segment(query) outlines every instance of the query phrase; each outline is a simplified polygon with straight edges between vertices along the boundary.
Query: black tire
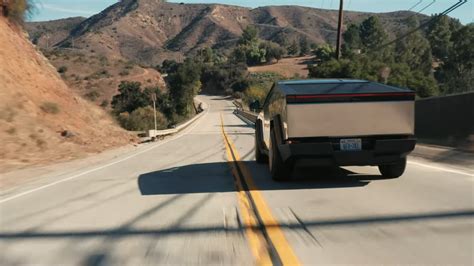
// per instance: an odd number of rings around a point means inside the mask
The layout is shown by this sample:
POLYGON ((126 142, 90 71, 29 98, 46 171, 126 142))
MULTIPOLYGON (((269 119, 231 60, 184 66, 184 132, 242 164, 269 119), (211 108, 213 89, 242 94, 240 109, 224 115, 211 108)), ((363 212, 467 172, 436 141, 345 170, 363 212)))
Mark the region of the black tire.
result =
POLYGON ((286 163, 282 161, 281 155, 277 146, 275 132, 271 128, 270 136, 269 159, 269 166, 271 175, 273 180, 278 181, 286 181, 292 178, 291 177, 292 167, 290 163, 286 163))
POLYGON ((383 177, 386 178, 397 178, 403 175, 404 172, 406 168, 407 160, 405 157, 398 162, 393 164, 381 165, 379 165, 379 170, 383 177))

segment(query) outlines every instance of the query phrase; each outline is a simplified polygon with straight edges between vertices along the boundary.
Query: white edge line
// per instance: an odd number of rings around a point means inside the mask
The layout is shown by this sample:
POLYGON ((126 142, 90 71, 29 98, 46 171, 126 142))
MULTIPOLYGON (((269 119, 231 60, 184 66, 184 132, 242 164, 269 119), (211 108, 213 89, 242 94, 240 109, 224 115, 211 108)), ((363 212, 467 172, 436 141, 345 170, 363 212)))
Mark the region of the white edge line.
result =
POLYGON ((420 166, 433 169, 435 170, 439 170, 452 173, 463 175, 471 177, 474 177, 474 174, 470 174, 470 173, 453 169, 449 168, 442 167, 436 166, 431 165, 417 162, 409 161, 407 162, 410 164, 420 166))
MULTIPOLYGON (((130 159, 139 155, 147 152, 163 145, 187 135, 187 133, 193 130, 202 120, 200 121, 186 131, 186 132, 175 137, 159 143, 149 148, 131 155, 124 158, 96 168, 91 169, 81 173, 68 177, 40 187, 26 191, 10 197, 5 198, 0 200, 0 204, 19 198, 24 196, 56 185, 65 182, 69 181, 88 174, 108 167, 122 162, 130 159)), ((205 114, 201 116, 201 118, 207 115, 210 109, 210 105, 208 105, 208 108, 205 114)))

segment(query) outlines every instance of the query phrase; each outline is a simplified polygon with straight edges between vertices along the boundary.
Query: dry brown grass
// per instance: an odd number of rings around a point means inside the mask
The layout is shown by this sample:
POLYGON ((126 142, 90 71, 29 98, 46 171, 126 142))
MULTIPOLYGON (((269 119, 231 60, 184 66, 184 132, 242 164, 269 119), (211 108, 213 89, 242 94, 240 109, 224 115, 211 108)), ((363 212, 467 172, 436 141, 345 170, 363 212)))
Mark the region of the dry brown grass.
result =
POLYGON ((259 66, 250 67, 248 71, 257 73, 270 72, 276 73, 283 76, 287 78, 306 78, 309 72, 307 66, 307 64, 313 60, 313 56, 302 56, 304 57, 285 58, 274 64, 259 66))
POLYGON ((44 103, 40 105, 40 109, 44 111, 45 113, 52 114, 58 114, 60 112, 60 108, 59 108, 58 104, 51 102, 44 102, 44 103))

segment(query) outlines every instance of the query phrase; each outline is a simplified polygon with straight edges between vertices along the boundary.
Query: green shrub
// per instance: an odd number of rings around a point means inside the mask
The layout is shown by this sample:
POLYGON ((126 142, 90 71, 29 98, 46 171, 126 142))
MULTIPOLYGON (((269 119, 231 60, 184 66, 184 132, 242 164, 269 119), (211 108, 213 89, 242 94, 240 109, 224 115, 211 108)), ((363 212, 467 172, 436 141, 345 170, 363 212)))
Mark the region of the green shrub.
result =
POLYGON ((333 58, 334 58, 335 52, 335 48, 327 44, 324 44, 319 47, 313 52, 314 54, 317 58, 318 59, 322 61, 328 61, 333 58))
MULTIPOLYGON (((130 114, 126 112, 119 114, 118 120, 122 127, 128 130, 135 131, 140 131, 154 129, 154 111, 152 107, 148 106, 144 107, 141 107, 137 109, 130 114)), ((168 122, 165 116, 161 112, 157 111, 157 129, 166 129, 168 122)))
POLYGON ((46 113, 51 114, 58 114, 60 112, 60 108, 59 108, 58 104, 51 102, 44 102, 40 107, 41 110, 46 113))

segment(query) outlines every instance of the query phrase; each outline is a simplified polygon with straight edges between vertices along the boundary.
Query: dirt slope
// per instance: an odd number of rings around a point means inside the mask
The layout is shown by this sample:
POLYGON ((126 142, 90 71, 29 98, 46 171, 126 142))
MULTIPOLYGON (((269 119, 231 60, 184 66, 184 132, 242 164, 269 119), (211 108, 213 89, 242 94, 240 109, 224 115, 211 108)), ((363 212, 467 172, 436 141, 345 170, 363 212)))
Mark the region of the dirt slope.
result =
POLYGON ((38 53, 22 32, 7 22, 4 18, 0 17, 0 143, 0 172, 4 172, 29 165, 42 164, 54 161, 71 159, 83 156, 88 153, 95 153, 111 147, 122 145, 130 142, 131 136, 118 127, 106 113, 81 98, 71 91, 44 57, 38 53), (65 137, 61 136, 61 132, 66 130, 72 132, 74 136, 65 137))

